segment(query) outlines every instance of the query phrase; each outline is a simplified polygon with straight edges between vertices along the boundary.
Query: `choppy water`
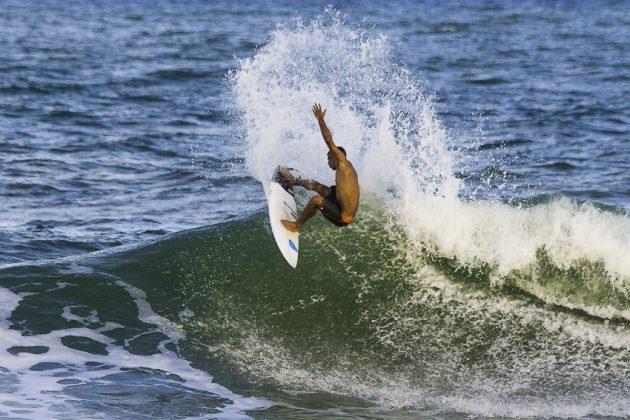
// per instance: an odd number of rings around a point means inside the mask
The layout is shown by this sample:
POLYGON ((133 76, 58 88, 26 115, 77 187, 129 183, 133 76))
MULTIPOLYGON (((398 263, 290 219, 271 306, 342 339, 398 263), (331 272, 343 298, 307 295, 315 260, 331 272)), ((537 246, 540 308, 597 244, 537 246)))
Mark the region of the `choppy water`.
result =
POLYGON ((545 2, 422 2, 312 4, 223 2, 1 2, 0 13, 0 238, 0 416, 15 418, 236 418, 496 416, 629 417, 630 365, 630 178, 629 171, 630 15, 624 2, 551 3, 545 2), (318 218, 305 229, 298 269, 292 270, 278 253, 267 222, 263 184, 278 162, 299 168, 304 175, 331 183, 324 146, 309 108, 315 100, 325 105, 330 128, 359 171, 363 201, 354 225, 339 231, 318 218))

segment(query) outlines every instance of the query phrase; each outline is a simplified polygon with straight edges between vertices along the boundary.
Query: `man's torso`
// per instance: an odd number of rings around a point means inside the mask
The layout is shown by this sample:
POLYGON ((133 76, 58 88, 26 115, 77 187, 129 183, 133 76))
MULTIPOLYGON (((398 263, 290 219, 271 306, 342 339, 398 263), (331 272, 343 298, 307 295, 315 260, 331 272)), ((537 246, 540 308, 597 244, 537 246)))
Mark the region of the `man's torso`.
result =
POLYGON ((343 216, 350 219, 354 218, 358 209, 360 193, 357 174, 352 164, 348 161, 342 163, 338 163, 335 179, 336 179, 336 196, 343 216))

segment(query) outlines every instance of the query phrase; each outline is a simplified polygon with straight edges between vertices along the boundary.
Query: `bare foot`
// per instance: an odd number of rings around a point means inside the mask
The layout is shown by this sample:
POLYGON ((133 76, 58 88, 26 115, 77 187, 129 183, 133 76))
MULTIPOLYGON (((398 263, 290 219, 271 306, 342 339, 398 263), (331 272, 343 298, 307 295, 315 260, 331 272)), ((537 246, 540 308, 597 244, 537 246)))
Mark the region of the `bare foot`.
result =
POLYGON ((298 232, 299 230, 299 226, 297 222, 294 222, 286 220, 282 219, 284 220, 281 220, 281 224, 288 230, 292 232, 298 232))

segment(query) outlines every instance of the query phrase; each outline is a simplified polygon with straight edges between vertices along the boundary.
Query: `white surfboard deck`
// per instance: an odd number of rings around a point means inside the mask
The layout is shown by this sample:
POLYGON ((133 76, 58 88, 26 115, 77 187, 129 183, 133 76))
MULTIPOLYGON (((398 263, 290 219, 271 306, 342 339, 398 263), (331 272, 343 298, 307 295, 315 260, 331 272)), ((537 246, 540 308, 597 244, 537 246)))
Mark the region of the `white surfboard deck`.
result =
MULTIPOLYGON (((281 223, 282 219, 293 221, 297 220, 296 203, 291 190, 285 190, 281 184, 272 180, 267 191, 267 196, 270 222, 274 238, 282 254, 288 263, 294 268, 297 266, 299 249, 299 233, 287 230, 281 223)), ((274 174, 274 179, 277 179, 274 174)))

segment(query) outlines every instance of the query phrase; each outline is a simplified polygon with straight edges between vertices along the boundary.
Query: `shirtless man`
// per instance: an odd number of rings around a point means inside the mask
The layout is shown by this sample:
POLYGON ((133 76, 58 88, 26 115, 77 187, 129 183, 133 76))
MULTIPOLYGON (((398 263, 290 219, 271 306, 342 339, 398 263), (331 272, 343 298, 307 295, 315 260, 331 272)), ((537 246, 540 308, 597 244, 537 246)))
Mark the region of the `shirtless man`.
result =
POLYGON ((358 210, 360 193, 357 174, 353 166, 346 157, 346 153, 344 149, 335 145, 331 134, 324 120, 326 110, 322 110, 321 105, 316 103, 311 109, 318 121, 323 138, 329 150, 327 154, 329 168, 335 171, 335 177, 336 185, 328 187, 316 181, 296 178, 285 168, 280 168, 280 171, 292 185, 296 185, 318 193, 309 200, 300 217, 296 222, 282 220, 281 223, 290 231, 297 232, 307 220, 314 216, 317 210, 321 211, 323 216, 338 227, 346 226, 352 222, 358 210))

